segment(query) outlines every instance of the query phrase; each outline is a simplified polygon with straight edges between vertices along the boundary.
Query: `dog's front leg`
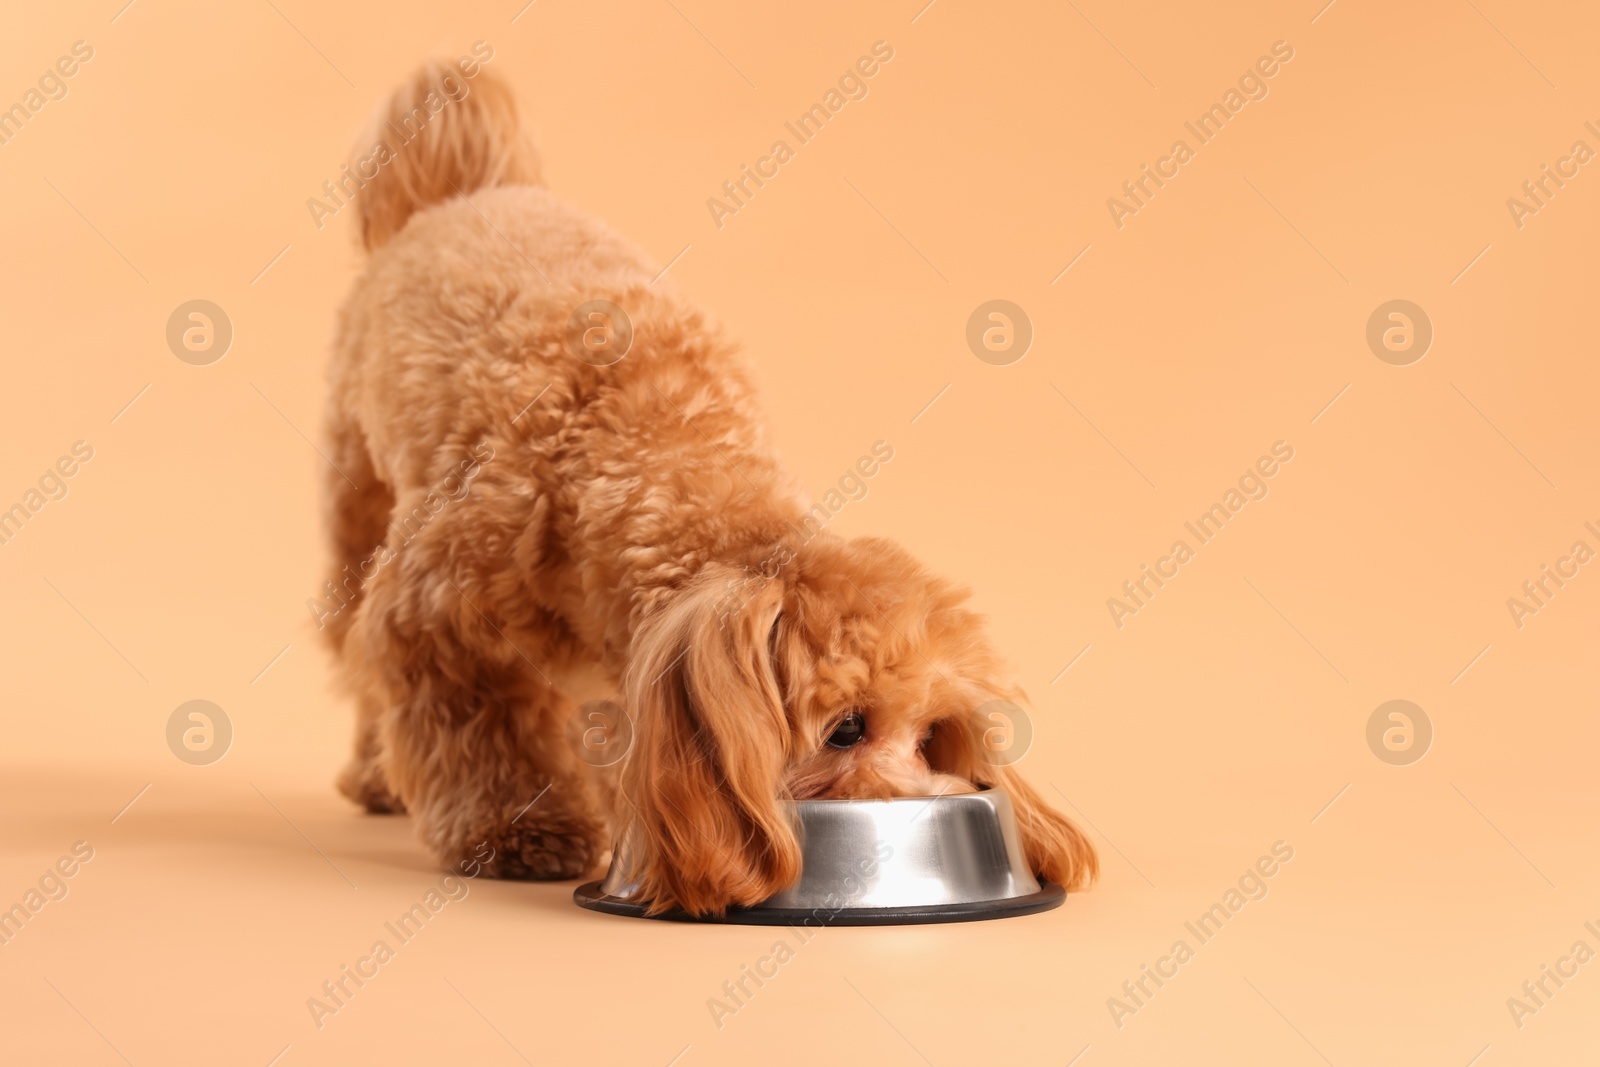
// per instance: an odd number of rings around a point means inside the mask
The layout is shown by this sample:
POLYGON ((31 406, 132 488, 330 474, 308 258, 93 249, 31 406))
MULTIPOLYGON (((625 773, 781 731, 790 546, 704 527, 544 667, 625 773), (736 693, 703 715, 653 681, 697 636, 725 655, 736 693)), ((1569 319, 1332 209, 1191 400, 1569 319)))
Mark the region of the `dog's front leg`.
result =
POLYGON ((594 868, 607 846, 605 821, 598 812, 592 785, 575 766, 558 730, 571 704, 547 687, 516 692, 523 685, 462 686, 436 673, 402 699, 387 722, 388 776, 415 820, 419 836, 442 866, 499 877, 547 880, 578 877, 594 868))
POLYGON ((348 650, 379 678, 388 712, 380 720, 386 781, 414 818, 419 836, 440 864, 472 874, 531 879, 569 879, 591 871, 609 845, 609 832, 598 801, 599 784, 564 738, 573 707, 525 657, 554 655, 525 620, 514 642, 503 631, 512 627, 483 589, 440 578, 439 564, 419 550, 395 563, 396 573, 376 583, 348 650))

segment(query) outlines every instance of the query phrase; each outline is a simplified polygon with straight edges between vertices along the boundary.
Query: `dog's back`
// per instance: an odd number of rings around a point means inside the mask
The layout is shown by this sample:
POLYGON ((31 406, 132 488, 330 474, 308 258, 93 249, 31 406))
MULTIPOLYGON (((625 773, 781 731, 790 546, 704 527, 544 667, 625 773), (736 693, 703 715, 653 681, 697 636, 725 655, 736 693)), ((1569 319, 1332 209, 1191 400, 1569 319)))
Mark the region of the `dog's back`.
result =
MULTIPOLYGON (((396 92, 380 116, 376 135, 387 150, 375 154, 382 161, 359 193, 361 241, 372 257, 341 310, 330 375, 330 436, 348 432, 341 422, 358 427, 379 479, 398 490, 434 484, 449 438, 502 432, 493 416, 502 398, 516 414, 534 395, 518 392, 525 380, 537 390, 559 378, 581 391, 584 368, 565 351, 542 351, 540 341, 562 342, 571 310, 587 299, 644 293, 653 276, 645 255, 603 222, 554 196, 539 184, 539 158, 521 131, 512 93, 486 71, 466 83, 452 67, 426 66, 396 92), (439 109, 418 130, 408 116, 427 115, 429 102, 439 109), (470 427, 460 421, 468 413, 491 416, 470 427)), ((626 299, 635 315, 650 313, 656 300, 626 299)))
MULTIPOLYGON (((519 557, 517 580, 530 597, 571 621, 579 639, 597 651, 630 623, 629 617, 598 618, 584 586, 593 581, 624 590, 642 576, 608 573, 578 579, 585 567, 644 542, 667 570, 681 572, 697 550, 663 525, 661 511, 676 512, 709 493, 728 497, 722 483, 732 474, 734 495, 760 502, 761 524, 779 530, 798 498, 769 444, 752 383, 737 352, 637 249, 612 228, 540 187, 538 158, 520 131, 511 91, 484 72, 465 83, 452 68, 432 65, 407 80, 381 111, 361 189, 361 239, 371 257, 340 311, 329 371, 325 426, 331 464, 323 482, 334 567, 331 594, 348 603, 320 621, 335 653, 387 576, 373 581, 360 564, 402 541, 417 553, 400 524, 429 505, 469 457, 491 451, 499 457, 472 485, 473 498, 429 525, 428 541, 454 540, 462 553, 521 552, 563 562, 540 568, 519 557), (483 545, 484 530, 467 527, 480 517, 496 526, 496 550, 483 545), (588 347, 595 335, 615 343, 611 350, 588 347), (675 538, 675 552, 652 543, 675 538)), ((623 596, 616 609, 628 617, 644 609, 642 599, 623 596)))

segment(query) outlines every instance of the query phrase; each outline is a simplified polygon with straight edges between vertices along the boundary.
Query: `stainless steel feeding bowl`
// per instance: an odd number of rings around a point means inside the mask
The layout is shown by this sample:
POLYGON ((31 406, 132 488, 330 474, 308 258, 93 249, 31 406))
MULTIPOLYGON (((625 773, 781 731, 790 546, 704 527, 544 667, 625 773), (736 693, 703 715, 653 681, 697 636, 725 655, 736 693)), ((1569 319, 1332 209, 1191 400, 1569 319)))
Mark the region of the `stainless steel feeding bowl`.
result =
MULTIPOLYGON (((882 925, 957 922, 1032 914, 1058 907, 1066 897, 1062 887, 1037 879, 1024 858, 1010 798, 1003 789, 993 788, 969 794, 886 800, 809 800, 793 805, 803 850, 803 875, 795 885, 755 907, 732 909, 724 916, 698 918, 677 910, 652 917, 673 920, 759 925, 882 925)), ((619 847, 605 879, 580 886, 574 893, 575 903, 592 911, 646 918, 626 853, 619 847)))

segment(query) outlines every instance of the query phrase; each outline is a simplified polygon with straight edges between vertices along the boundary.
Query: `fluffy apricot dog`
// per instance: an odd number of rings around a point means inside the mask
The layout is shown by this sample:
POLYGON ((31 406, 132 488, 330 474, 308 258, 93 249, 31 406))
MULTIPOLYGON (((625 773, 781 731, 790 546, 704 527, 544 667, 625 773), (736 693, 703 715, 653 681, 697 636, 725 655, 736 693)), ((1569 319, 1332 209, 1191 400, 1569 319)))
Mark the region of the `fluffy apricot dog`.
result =
POLYGON ((344 682, 360 704, 354 755, 339 780, 343 793, 373 812, 407 810, 439 863, 483 860, 490 875, 559 880, 594 871, 615 839, 625 839, 640 864, 644 900, 701 914, 761 901, 797 880, 802 857, 787 805, 796 798, 934 795, 1002 784, 1012 795, 1027 856, 1038 873, 1072 889, 1088 884, 1098 865, 1089 841, 1011 769, 984 759, 980 704, 1020 699, 960 589, 933 575, 895 543, 822 531, 769 442, 752 384, 733 346, 619 234, 541 187, 538 159, 519 131, 512 93, 488 75, 427 66, 390 100, 385 118, 416 135, 367 163, 357 201, 369 262, 339 314, 326 419, 332 466, 324 502, 342 608, 322 620, 344 682), (594 768, 568 740, 579 700, 610 695, 632 719, 632 747, 619 768, 594 768))

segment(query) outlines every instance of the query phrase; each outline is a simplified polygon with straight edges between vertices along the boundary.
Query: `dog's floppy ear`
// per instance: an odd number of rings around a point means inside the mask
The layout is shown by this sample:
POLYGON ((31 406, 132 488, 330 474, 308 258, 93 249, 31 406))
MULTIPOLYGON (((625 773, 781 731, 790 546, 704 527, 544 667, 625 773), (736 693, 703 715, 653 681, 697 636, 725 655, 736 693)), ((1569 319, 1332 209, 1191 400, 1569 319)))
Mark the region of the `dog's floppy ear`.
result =
POLYGON ((790 730, 769 653, 769 634, 781 604, 782 584, 770 580, 752 592, 729 596, 731 568, 715 567, 645 621, 635 635, 625 686, 628 710, 634 717, 635 739, 623 776, 622 790, 636 810, 624 838, 633 854, 640 895, 656 914, 675 905, 693 914, 720 914, 730 905, 753 905, 792 885, 800 877, 801 855, 787 799, 779 794, 790 748, 790 730))

